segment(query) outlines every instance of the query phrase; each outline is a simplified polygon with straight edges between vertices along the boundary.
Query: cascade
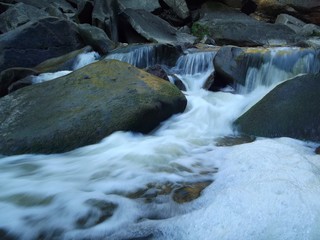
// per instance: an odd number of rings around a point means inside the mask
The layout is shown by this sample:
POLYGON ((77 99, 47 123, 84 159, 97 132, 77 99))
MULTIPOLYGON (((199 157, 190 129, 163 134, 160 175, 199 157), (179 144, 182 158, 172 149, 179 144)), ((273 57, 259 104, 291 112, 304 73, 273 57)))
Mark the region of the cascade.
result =
POLYGON ((201 89, 205 84, 209 77, 214 72, 213 59, 217 51, 197 51, 187 50, 184 55, 183 55, 178 59, 175 67, 170 70, 171 73, 176 75, 180 79, 182 80, 188 91, 192 91, 201 89))
POLYGON ((296 76, 300 74, 309 73, 318 73, 320 70, 320 50, 316 50, 309 48, 308 49, 283 47, 269 48, 266 53, 250 55, 248 60, 245 86, 238 86, 237 89, 239 93, 243 94, 248 93, 261 86, 265 87, 269 87, 296 76))
POLYGON ((113 59, 121 61, 126 62, 139 68, 144 68, 155 65, 156 63, 156 59, 154 46, 150 45, 141 45, 143 46, 138 46, 134 47, 131 51, 122 53, 111 53, 105 58, 108 59, 113 59))

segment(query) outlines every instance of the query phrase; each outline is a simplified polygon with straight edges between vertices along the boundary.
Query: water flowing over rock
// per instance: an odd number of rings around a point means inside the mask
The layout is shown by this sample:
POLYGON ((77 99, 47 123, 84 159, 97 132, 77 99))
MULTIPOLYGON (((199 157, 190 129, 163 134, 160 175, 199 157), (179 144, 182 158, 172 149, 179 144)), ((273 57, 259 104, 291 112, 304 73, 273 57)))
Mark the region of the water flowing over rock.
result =
POLYGON ((260 86, 270 86, 303 73, 318 73, 320 70, 320 51, 312 48, 291 48, 287 47, 265 48, 242 48, 230 46, 225 46, 219 50, 214 60, 214 64, 216 72, 216 77, 232 85, 237 84, 238 91, 245 93, 250 92, 260 86))
POLYGON ((53 18, 45 18, 33 23, 31 22, 24 25, 4 34, 0 35, 0 72, 11 67, 33 67, 50 58, 57 57, 83 47, 85 46, 81 39, 76 25, 70 21, 53 18))
POLYGON ((174 114, 184 111, 186 104, 186 100, 183 94, 173 85, 125 63, 113 60, 97 62, 68 75, 52 81, 30 86, 19 90, 5 97, 0 100, 0 119, 1 123, 0 133, 4 140, 0 142, 0 153, 5 154, 42 153, 52 153, 69 151, 78 147, 95 143, 113 132, 121 130, 126 131, 136 131, 146 133, 153 129, 162 121, 174 114))
POLYGON ((316 74, 311 74, 300 76, 282 83, 276 87, 261 100, 239 118, 236 120, 235 124, 241 132, 258 136, 269 137, 288 137, 311 141, 320 141, 320 127, 319 123, 320 115, 320 94, 320 73, 316 74))
POLYGON ((266 23, 258 21, 235 9, 229 8, 227 6, 217 3, 207 3, 202 6, 203 17, 198 21, 193 24, 192 28, 193 34, 197 35, 200 39, 205 35, 207 35, 214 39, 218 45, 224 45, 229 44, 239 46, 251 46, 274 45, 283 45, 295 43, 301 39, 295 35, 294 31, 284 25, 266 23))
POLYGON ((126 47, 120 48, 113 51, 107 55, 106 59, 114 59, 126 62, 139 68, 145 68, 153 66, 157 64, 164 64, 168 66, 174 66, 176 62, 179 57, 183 52, 183 45, 159 44, 145 44, 143 45, 130 45, 126 47))

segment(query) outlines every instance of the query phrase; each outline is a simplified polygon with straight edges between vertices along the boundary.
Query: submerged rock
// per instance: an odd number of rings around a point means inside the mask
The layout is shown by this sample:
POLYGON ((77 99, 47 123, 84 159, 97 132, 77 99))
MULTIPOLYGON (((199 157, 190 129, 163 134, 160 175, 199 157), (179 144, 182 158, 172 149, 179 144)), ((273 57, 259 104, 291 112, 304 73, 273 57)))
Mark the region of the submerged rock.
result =
POLYGON ((115 131, 134 131, 146 133, 152 130, 162 121, 174 114, 184 111, 187 101, 183 94, 173 85, 167 82, 125 63, 113 60, 107 60, 94 63, 56 80, 30 86, 16 91, 0 99, 0 134, 2 138, 0 145, 0 153, 10 155, 28 153, 56 153, 69 151, 82 146, 96 143, 115 131))
POLYGON ((288 137, 311 141, 320 141, 320 127, 319 123, 320 115, 320 94, 320 73, 316 74, 311 74, 300 76, 282 83, 276 87, 260 101, 235 121, 235 125, 240 132, 253 135, 267 137, 288 137))

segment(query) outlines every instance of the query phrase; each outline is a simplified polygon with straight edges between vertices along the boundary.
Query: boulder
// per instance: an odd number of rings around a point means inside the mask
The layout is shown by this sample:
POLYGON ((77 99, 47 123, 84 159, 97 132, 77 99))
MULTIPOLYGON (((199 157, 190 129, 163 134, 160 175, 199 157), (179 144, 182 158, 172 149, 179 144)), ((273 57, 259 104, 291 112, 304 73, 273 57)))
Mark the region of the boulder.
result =
POLYGON ((283 13, 288 13, 297 17, 305 21, 310 22, 316 24, 320 24, 320 2, 317 0, 306 0, 302 1, 298 0, 249 0, 255 3, 257 7, 256 11, 265 15, 273 17, 275 19, 278 14, 283 13))
POLYGON ((3 33, 7 32, 16 28, 28 22, 37 20, 49 16, 49 14, 45 12, 45 11, 29 5, 22 3, 17 3, 19 4, 12 5, 10 8, 0 15, 0 32, 3 33))
POLYGON ((162 79, 169 81, 168 75, 166 71, 164 69, 162 65, 158 64, 157 64, 153 66, 151 66, 145 69, 145 71, 162 79))
POLYGON ((0 142, 0 153, 7 155, 30 153, 57 153, 69 151, 82 146, 99 142, 103 138, 116 131, 131 131, 147 133, 153 129, 162 121, 174 114, 184 111, 187 102, 185 96, 173 85, 166 81, 149 74, 126 63, 114 60, 104 60, 89 65, 58 79, 22 88, 0 99, 0 134, 3 138, 0 142))
POLYGON ((77 25, 67 20, 50 17, 38 20, 37 22, 31 22, 24 25, 4 34, 0 35, 0 72, 11 67, 33 67, 50 58, 57 57, 75 50, 84 47, 84 43, 79 35, 77 25))
MULTIPOLYGON (((125 9, 121 15, 125 23, 129 26, 131 26, 135 31, 137 33, 145 39, 145 41, 160 43, 174 43, 178 42, 185 43, 195 43, 195 38, 188 34, 179 32, 174 28, 167 22, 160 18, 144 10, 125 9)), ((124 26, 125 30, 128 26, 124 26)))
POLYGON ((169 6, 177 15, 179 17, 182 19, 185 19, 189 17, 190 15, 190 13, 187 4, 185 0, 163 0, 163 2, 169 6))
POLYGON ((149 12, 152 12, 160 8, 162 8, 161 7, 158 0, 134 0, 136 1, 128 0, 118 0, 120 6, 122 10, 123 10, 127 8, 138 9, 142 9, 149 12))
POLYGON ((105 31, 110 39, 115 42, 118 42, 118 21, 117 16, 120 10, 119 7, 117 0, 108 0, 110 1, 102 0, 94 0, 92 15, 92 25, 93 25, 105 31))
POLYGON ((116 46, 114 42, 110 40, 106 33, 101 29, 97 27, 87 24, 80 24, 78 25, 79 29, 79 33, 85 43, 86 44, 92 46, 93 49, 101 54, 101 55, 105 55, 115 48, 116 46))
POLYGON ((240 132, 252 135, 267 137, 288 137, 300 139, 308 141, 320 142, 320 127, 319 123, 320 115, 320 94, 320 73, 299 76, 295 78, 282 83, 276 87, 261 100, 236 120, 235 125, 240 132))
POLYGON ((30 75, 37 75, 40 73, 36 71, 37 70, 26 68, 12 68, 5 70, 0 73, 0 97, 2 97, 8 94, 9 92, 9 88, 11 85, 19 80, 24 78, 30 75))
POLYGON ((199 40, 203 38, 206 35, 212 38, 219 45, 253 46, 272 45, 285 45, 294 43, 300 40, 301 37, 296 36, 295 32, 286 26, 281 24, 272 24, 258 21, 243 13, 236 9, 231 8, 219 3, 209 2, 202 6, 202 13, 203 17, 192 25, 192 31, 193 35, 197 36, 199 40))

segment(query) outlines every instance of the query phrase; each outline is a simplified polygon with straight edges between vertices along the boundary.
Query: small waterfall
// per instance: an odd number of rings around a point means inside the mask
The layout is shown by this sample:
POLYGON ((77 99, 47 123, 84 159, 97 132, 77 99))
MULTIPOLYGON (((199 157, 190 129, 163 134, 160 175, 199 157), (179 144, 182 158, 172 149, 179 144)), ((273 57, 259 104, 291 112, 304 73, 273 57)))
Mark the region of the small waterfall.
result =
POLYGON ((269 49, 266 53, 258 54, 260 55, 254 54, 250 55, 247 64, 248 66, 245 83, 245 87, 238 86, 238 92, 244 94, 248 93, 261 86, 268 87, 301 74, 310 73, 316 73, 320 71, 320 51, 309 49, 282 47, 269 49))
POLYGON ((178 59, 175 67, 171 69, 172 74, 173 74, 182 80, 188 91, 198 90, 204 87, 209 78, 212 74, 214 72, 213 59, 217 51, 205 51, 207 52, 199 51, 191 51, 189 50, 182 56, 178 59))
POLYGON ((144 68, 152 66, 156 64, 156 58, 154 48, 154 46, 150 45, 144 45, 142 46, 136 46, 131 50, 128 52, 118 52, 109 54, 106 58, 107 59, 115 59, 121 61, 126 62, 139 68, 144 68))

